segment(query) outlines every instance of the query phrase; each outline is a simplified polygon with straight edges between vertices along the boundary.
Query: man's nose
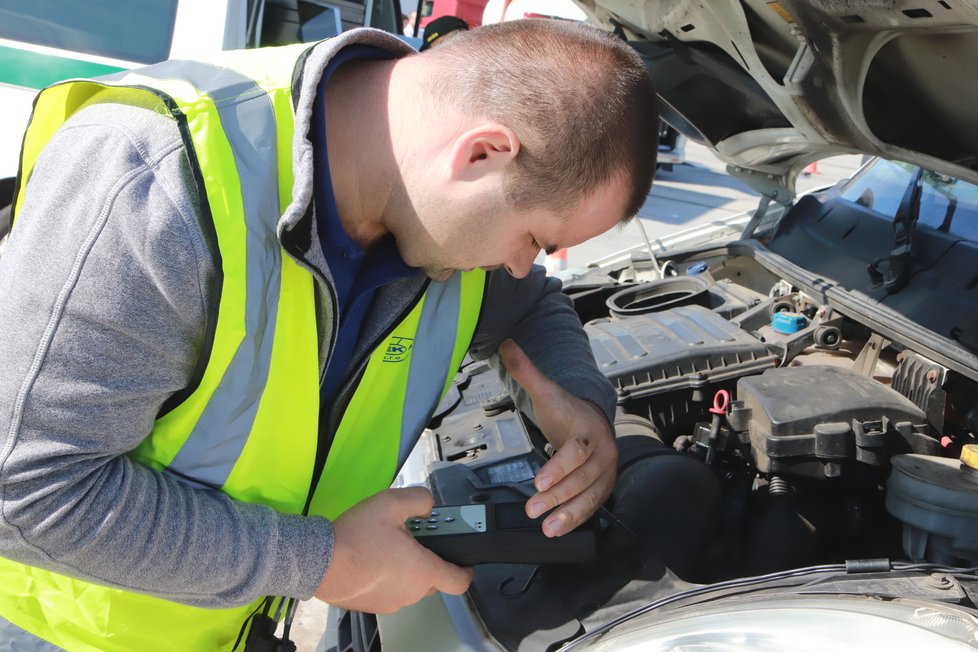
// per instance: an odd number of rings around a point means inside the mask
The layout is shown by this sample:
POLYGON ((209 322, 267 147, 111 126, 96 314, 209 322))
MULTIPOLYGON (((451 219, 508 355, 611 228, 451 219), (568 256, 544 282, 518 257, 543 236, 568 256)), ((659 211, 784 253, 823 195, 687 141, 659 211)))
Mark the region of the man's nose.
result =
POLYGON ((524 278, 529 274, 533 263, 541 249, 532 247, 522 251, 516 256, 505 266, 509 274, 516 278, 524 278))

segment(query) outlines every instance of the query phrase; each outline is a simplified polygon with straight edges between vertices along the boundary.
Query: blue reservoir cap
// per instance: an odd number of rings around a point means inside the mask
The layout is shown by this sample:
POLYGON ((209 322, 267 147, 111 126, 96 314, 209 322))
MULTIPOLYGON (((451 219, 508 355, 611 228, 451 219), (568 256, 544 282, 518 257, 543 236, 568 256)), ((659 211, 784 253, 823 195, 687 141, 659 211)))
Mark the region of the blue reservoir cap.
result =
POLYGON ((774 331, 784 334, 792 334, 801 330, 807 326, 808 321, 804 314, 793 312, 785 312, 776 313, 772 315, 771 326, 774 331))
POLYGON ((686 269, 687 275, 694 275, 699 274, 705 272, 708 268, 708 263, 701 261, 690 264, 686 269))

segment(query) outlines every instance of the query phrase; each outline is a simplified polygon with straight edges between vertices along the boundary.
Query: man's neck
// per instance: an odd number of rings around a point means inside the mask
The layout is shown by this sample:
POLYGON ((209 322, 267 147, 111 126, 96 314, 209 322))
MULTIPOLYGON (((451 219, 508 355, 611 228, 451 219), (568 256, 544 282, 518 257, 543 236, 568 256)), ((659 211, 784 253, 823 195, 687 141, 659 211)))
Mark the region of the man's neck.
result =
POLYGON ((394 61, 355 60, 340 66, 327 80, 326 103, 326 135, 330 174, 340 222, 347 233, 361 248, 368 249, 388 232, 381 219, 391 191, 391 183, 398 177, 391 146, 388 101, 389 84, 394 61))

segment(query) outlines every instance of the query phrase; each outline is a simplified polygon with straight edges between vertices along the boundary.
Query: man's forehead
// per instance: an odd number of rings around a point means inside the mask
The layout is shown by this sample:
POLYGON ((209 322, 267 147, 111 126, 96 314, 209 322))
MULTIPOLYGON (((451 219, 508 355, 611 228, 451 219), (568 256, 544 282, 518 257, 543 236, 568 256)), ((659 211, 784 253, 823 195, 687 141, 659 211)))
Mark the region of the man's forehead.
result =
POLYGON ((630 195, 630 189, 626 180, 621 176, 616 176, 597 187, 591 192, 583 195, 575 207, 570 211, 571 219, 576 220, 583 225, 597 225, 605 230, 616 224, 623 218, 630 195))
POLYGON ((579 244, 611 229, 621 221, 627 196, 619 192, 595 193, 581 201, 573 209, 547 213, 547 217, 537 221, 537 230, 531 232, 540 247, 549 255, 560 249, 579 244))

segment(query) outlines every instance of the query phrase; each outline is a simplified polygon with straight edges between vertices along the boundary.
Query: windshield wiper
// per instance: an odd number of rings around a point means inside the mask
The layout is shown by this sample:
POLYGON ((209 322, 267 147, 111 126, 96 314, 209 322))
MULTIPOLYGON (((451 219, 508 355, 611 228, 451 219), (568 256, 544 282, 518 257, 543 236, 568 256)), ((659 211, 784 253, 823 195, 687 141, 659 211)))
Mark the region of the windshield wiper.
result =
POLYGON ((883 287, 889 295, 899 292, 909 282, 911 267, 914 257, 913 243, 916 223, 919 212, 920 199, 922 187, 922 168, 917 167, 907 193, 898 209, 893 221, 894 243, 889 256, 872 261, 866 268, 874 288, 883 287))

